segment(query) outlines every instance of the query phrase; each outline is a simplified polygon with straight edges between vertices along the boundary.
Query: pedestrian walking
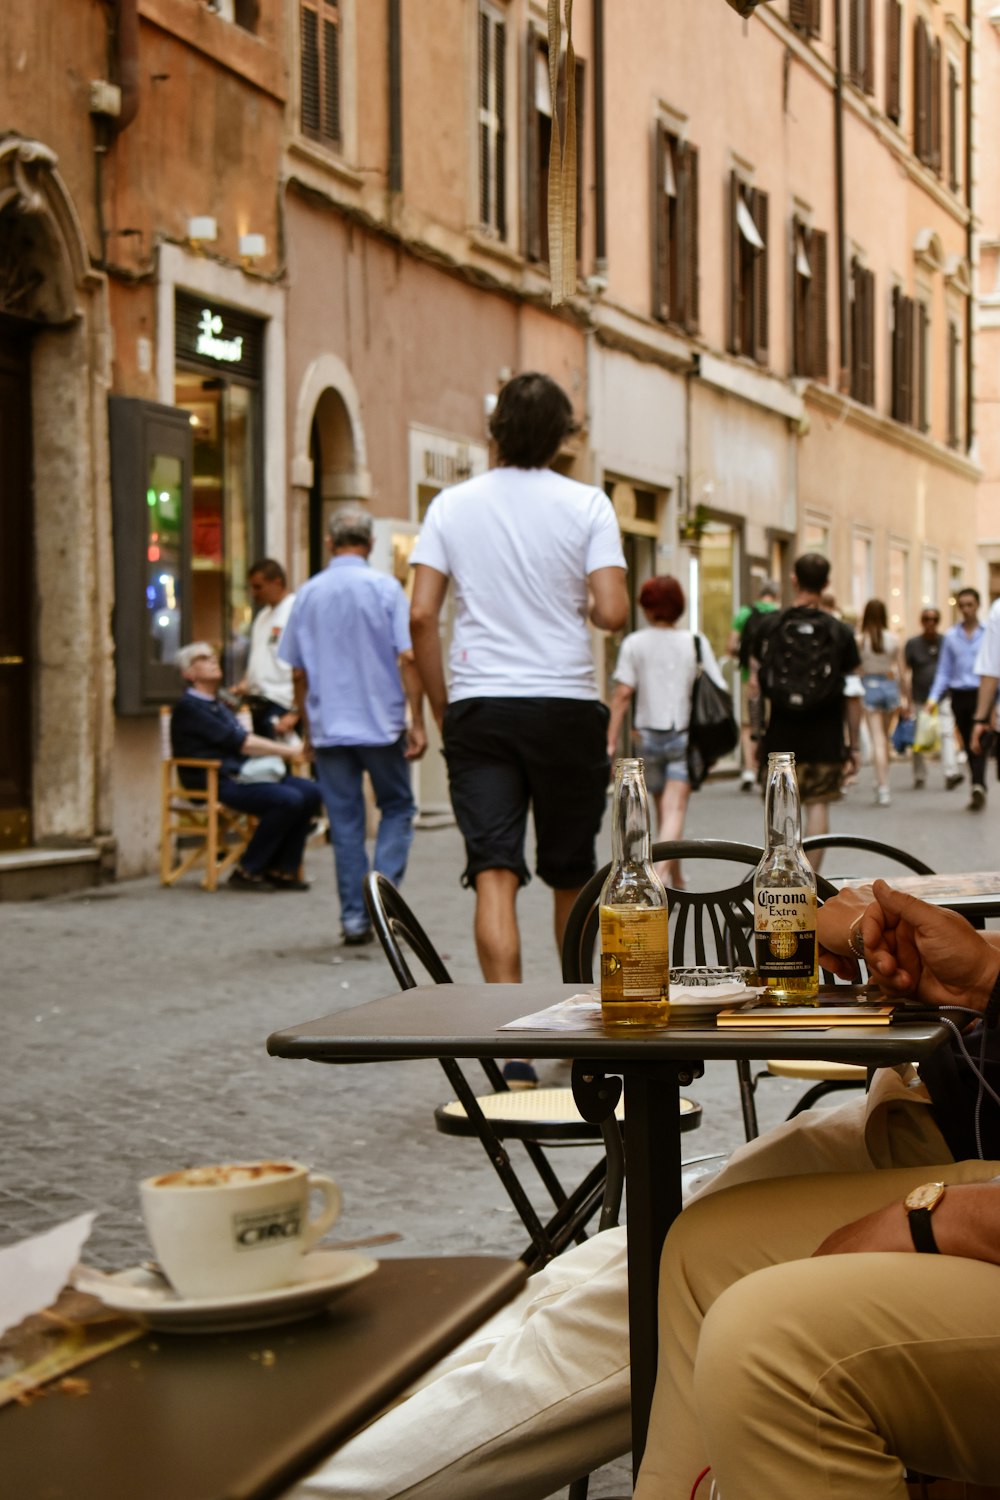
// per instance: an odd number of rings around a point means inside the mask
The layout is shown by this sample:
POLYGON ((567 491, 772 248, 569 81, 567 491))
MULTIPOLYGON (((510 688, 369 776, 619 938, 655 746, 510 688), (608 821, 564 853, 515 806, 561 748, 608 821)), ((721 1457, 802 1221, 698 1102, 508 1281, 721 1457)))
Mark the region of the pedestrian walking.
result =
POLYGON ((773 580, 765 579, 759 589, 758 597, 752 604, 742 606, 733 617, 727 650, 731 657, 739 657, 741 688, 741 764, 740 787, 744 792, 752 790, 757 781, 756 740, 762 726, 757 682, 754 677, 751 697, 750 668, 753 640, 762 615, 776 611, 778 607, 779 587, 773 580))
POLYGON ((282 639, 280 655, 292 668, 305 739, 314 756, 316 773, 329 821, 345 945, 367 944, 373 936, 363 897, 363 881, 369 870, 363 773, 369 776, 380 816, 372 865, 398 886, 406 870, 415 811, 409 764, 426 750, 421 688, 412 655, 406 595, 397 579, 373 570, 368 561, 372 546, 372 517, 360 508, 348 507, 333 513, 329 529, 331 559, 326 569, 300 588, 282 639))
POLYGON ((883 600, 871 599, 865 606, 858 641, 861 674, 864 691, 863 703, 865 720, 871 740, 873 765, 875 776, 875 798, 877 805, 888 806, 891 800, 888 779, 889 748, 891 723, 897 711, 907 712, 907 702, 901 691, 905 670, 900 639, 896 633, 888 629, 887 613, 883 600))
MULTIPOLYGON (((937 670, 943 639, 939 629, 941 612, 930 605, 922 611, 920 619, 921 632, 907 640, 904 649, 904 661, 908 675, 908 694, 912 711, 918 711, 926 706, 937 670)), ((963 775, 957 768, 953 718, 949 699, 945 698, 939 705, 941 758, 946 788, 950 790, 962 781, 963 775)), ((921 789, 926 783, 926 764, 923 752, 914 749, 912 753, 913 785, 921 789)))
MULTIPOLYGON (((763 621, 756 648, 758 678, 769 709, 767 726, 759 750, 762 759, 775 752, 793 752, 808 836, 829 831, 829 805, 841 797, 846 769, 858 770, 861 700, 845 694, 845 677, 858 672, 861 658, 851 628, 821 606, 821 597, 828 584, 830 565, 823 555, 807 552, 796 561, 792 577, 794 595, 792 607, 763 621), (845 719, 849 735, 845 746, 845 719)), ((809 856, 818 870, 823 851, 809 856)))
POLYGON ((599 696, 587 619, 604 630, 620 630, 629 618, 624 556, 614 510, 603 491, 568 479, 549 467, 575 426, 570 398, 544 373, 519 374, 503 387, 489 425, 499 455, 494 469, 440 493, 431 505, 412 557, 415 569, 411 622, 416 660, 430 705, 442 732, 453 807, 468 857, 461 881, 476 890, 475 940, 482 973, 489 982, 518 982, 522 971, 515 898, 529 878, 524 845, 529 806, 535 819, 537 875, 553 890, 557 946, 576 895, 596 869, 596 838, 604 811, 609 771, 607 744, 608 712, 599 696), (456 598, 450 685, 446 685, 438 623, 450 581, 456 598))
POLYGON ((248 583, 252 597, 258 608, 251 627, 249 653, 244 676, 231 691, 245 700, 250 710, 254 732, 263 737, 275 739, 284 737, 297 727, 300 715, 295 703, 292 669, 280 658, 279 649, 282 635, 294 605, 295 594, 288 589, 285 570, 278 561, 264 557, 252 565, 248 574, 248 583))
MULTIPOLYGON (((694 633, 675 624, 686 608, 685 593, 676 578, 666 575, 646 580, 638 598, 647 621, 647 628, 632 633, 623 639, 615 669, 608 737, 608 757, 615 757, 626 712, 633 705, 632 733, 635 753, 643 759, 647 790, 656 807, 659 840, 682 839, 690 789, 687 756, 691 698, 699 660, 694 633)), ((708 638, 697 632, 702 667, 722 689, 726 687, 708 638)), ((670 861, 658 869, 670 886, 683 888, 680 862, 670 861)))
POLYGON ((972 747, 972 739, 980 683, 976 663, 985 632, 978 618, 980 599, 978 590, 964 586, 955 597, 960 619, 945 634, 938 665, 927 706, 934 711, 944 695, 949 695, 956 725, 967 756, 971 787, 968 811, 980 811, 986 806, 985 755, 972 747))
MULTIPOLYGON (((976 752, 984 755, 988 752, 990 733, 996 729, 997 699, 1000 688, 1000 598, 991 605, 974 669, 981 675, 975 714, 972 743, 976 752)), ((998 756, 998 774, 1000 774, 1000 756, 998 756)), ((994 734, 993 745, 999 743, 994 734)))

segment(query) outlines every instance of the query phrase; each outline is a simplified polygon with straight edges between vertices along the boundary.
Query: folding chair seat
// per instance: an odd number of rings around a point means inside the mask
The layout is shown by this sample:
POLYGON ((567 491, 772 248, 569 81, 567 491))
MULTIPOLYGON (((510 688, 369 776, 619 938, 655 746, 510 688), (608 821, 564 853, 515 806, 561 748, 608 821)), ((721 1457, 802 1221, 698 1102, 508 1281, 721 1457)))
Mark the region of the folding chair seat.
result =
MULTIPOLYGON (((771 1077, 800 1080, 810 1085, 797 1101, 786 1118, 790 1119, 812 1106, 828 1093, 867 1086, 869 1075, 865 1068, 842 1063, 785 1059, 767 1061, 764 1068, 754 1075, 748 1062, 740 1063, 746 1137, 749 1141, 759 1134, 755 1097, 757 1085, 761 1080, 771 1077)), ((829 833, 809 837, 804 840, 805 851, 828 849, 854 851, 896 864, 917 874, 930 875, 935 873, 924 861, 904 850, 881 841, 858 835, 829 833)), ((837 884, 869 882, 875 876, 869 871, 865 873, 841 874, 835 877, 837 884)))
MULTIPOLYGON (((478 1091, 457 1059, 440 1059, 456 1099, 435 1110, 435 1126, 444 1134, 479 1138, 532 1240, 521 1258, 534 1270, 574 1243, 587 1238, 587 1226, 598 1213, 601 1230, 617 1223, 624 1178, 624 1159, 619 1121, 611 1118, 601 1126, 590 1124, 578 1113, 570 1087, 516 1092, 508 1089, 497 1060, 480 1060, 489 1090, 484 1093, 478 1091), (603 1140, 606 1155, 570 1190, 564 1188, 543 1147, 598 1144, 603 1140), (505 1146, 506 1141, 520 1141, 553 1204, 553 1212, 543 1220, 518 1176, 505 1146)), ((373 926, 399 987, 405 990, 417 984, 404 950, 404 945, 436 984, 450 984, 452 979, 433 944, 398 891, 385 877, 374 871, 365 880, 365 901, 373 926)), ((700 1120, 700 1110, 687 1110, 681 1128, 694 1128, 700 1120)))
POLYGON ((192 870, 203 868, 202 888, 214 892, 222 876, 240 859, 258 822, 252 815, 223 806, 218 797, 219 762, 212 760, 173 757, 170 739, 170 709, 165 707, 161 709, 161 781, 160 876, 162 885, 171 886, 192 870), (204 790, 193 790, 183 786, 180 779, 181 768, 204 770, 206 783, 204 790))

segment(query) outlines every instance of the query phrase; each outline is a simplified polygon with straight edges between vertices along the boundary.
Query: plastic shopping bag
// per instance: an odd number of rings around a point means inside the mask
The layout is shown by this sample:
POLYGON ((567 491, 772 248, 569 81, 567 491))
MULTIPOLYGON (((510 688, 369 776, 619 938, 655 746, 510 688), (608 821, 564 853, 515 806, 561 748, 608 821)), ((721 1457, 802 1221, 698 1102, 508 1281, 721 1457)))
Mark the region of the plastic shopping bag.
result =
POLYGON ((939 719, 937 713, 925 708, 921 708, 917 715, 913 748, 916 752, 924 754, 933 754, 939 751, 941 740, 939 719))
POLYGON ((897 722, 891 736, 893 748, 900 756, 913 746, 916 732, 916 723, 912 717, 901 717, 897 722))

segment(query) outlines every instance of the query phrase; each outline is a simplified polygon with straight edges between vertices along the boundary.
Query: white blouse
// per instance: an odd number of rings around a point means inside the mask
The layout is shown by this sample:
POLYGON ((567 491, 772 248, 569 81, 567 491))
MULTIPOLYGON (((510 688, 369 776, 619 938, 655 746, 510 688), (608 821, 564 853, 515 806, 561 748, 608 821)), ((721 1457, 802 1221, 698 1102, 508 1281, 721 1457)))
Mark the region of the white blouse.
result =
MULTIPOLYGON (((635 694, 633 722, 637 729, 666 730, 685 730, 689 725, 691 697, 697 664, 693 635, 690 630, 663 626, 650 626, 630 634, 623 640, 614 674, 614 680, 632 688, 635 694)), ((702 661, 705 670, 720 687, 726 686, 710 644, 705 636, 699 633, 702 661)))

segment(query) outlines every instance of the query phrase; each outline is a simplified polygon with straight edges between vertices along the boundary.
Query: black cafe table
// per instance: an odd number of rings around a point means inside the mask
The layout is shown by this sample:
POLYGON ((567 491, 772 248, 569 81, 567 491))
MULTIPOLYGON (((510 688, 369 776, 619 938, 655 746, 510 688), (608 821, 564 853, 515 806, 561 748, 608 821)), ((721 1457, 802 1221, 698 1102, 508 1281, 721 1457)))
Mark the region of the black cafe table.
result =
POLYGON ((10 1404, 0 1410, 0 1497, 4 1500, 274 1500, 514 1296, 527 1277, 524 1264, 495 1256, 382 1259, 376 1272, 340 1294, 328 1310, 308 1319, 255 1330, 188 1333, 149 1332, 72 1370, 83 1392, 75 1396, 55 1386, 26 1405, 10 1404))
MULTIPOLYGON (((457 984, 421 986, 274 1033, 267 1041, 268 1052, 277 1057, 333 1063, 351 1063, 438 1057, 480 1058, 506 1055, 515 1036, 517 1054, 539 1058, 573 1058, 573 1086, 578 1105, 588 1119, 610 1089, 604 1079, 623 1076, 627 1143, 626 1164, 632 1399, 633 1463, 636 1471, 643 1451, 656 1369, 656 1301, 660 1252, 668 1227, 681 1208, 681 1141, 678 1091, 702 1073, 704 1060, 784 1058, 833 1060, 872 1068, 923 1059, 947 1039, 947 1027, 937 1022, 799 1030, 765 1027, 743 1030, 716 1027, 714 1022, 647 1029, 503 1032, 504 1024, 531 1015, 579 992, 580 986, 534 982, 518 985, 457 984)), ((837 1000, 852 992, 838 986, 837 1000)))

